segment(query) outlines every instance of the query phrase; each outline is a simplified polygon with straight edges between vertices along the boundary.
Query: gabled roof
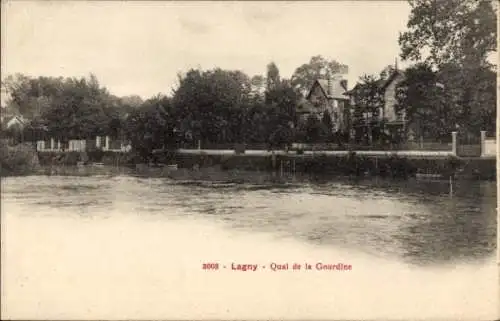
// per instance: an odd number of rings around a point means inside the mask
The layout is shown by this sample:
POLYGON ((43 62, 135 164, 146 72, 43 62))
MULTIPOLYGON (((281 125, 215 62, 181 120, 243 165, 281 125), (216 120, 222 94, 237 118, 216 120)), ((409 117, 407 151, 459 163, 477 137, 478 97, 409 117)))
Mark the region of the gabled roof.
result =
POLYGON ((328 87, 328 79, 317 79, 311 87, 311 89, 305 98, 309 99, 313 88, 317 85, 319 85, 323 92, 326 97, 332 99, 338 99, 347 100, 348 98, 345 93, 347 90, 347 85, 344 79, 331 79, 331 88, 332 92, 329 94, 328 87))
POLYGON ((379 80, 380 84, 381 85, 379 85, 382 90, 384 90, 399 76, 403 76, 404 78, 404 74, 402 71, 398 70, 394 70, 386 80, 379 80))
POLYGON ((7 126, 9 126, 9 127, 13 125, 11 122, 15 121, 21 125, 23 126, 27 123, 26 122, 22 116, 16 115, 14 116, 13 116, 6 121, 7 126))
MULTIPOLYGON (((380 79, 375 82, 376 86, 382 91, 383 91, 399 76, 403 76, 404 78, 404 72, 400 70, 394 70, 387 79, 380 79)), ((362 84, 358 82, 353 88, 345 93, 347 95, 352 95, 358 90, 359 90, 362 85, 362 84)))

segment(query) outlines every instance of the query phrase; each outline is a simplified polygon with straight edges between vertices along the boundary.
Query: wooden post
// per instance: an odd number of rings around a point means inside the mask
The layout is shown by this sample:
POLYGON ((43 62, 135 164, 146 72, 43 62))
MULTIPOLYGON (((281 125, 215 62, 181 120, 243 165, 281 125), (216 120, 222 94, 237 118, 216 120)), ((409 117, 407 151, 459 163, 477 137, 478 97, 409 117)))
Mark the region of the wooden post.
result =
POLYGON ((452 152, 456 157, 457 153, 457 133, 458 132, 454 131, 452 133, 452 152))
POLYGON ((485 145, 486 131, 481 131, 481 137, 480 146, 481 154, 480 154, 482 158, 485 154, 485 145))
POLYGON ((450 174, 449 181, 450 188, 449 193, 450 197, 454 196, 453 195, 453 180, 452 176, 454 175, 450 174))

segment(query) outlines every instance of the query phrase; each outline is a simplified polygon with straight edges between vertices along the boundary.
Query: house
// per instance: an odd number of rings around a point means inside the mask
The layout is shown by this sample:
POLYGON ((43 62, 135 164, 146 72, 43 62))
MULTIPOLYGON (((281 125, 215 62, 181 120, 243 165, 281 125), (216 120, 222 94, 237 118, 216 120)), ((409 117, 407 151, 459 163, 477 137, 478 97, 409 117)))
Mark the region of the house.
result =
POLYGON ((12 129, 16 128, 20 130, 23 130, 26 125, 27 122, 26 121, 22 116, 18 115, 11 117, 5 124, 5 129, 12 129))
POLYGON ((396 89, 398 85, 405 79, 404 72, 395 68, 389 75, 387 79, 381 82, 380 90, 383 96, 384 104, 382 110, 382 118, 385 122, 385 128, 387 133, 403 133, 406 129, 407 121, 406 116, 404 111, 398 112, 396 108, 397 100, 397 96, 396 89))
POLYGON ((301 119, 306 119, 312 115, 316 116, 320 119, 323 117, 324 113, 328 111, 332 120, 333 127, 332 131, 343 131, 349 129, 349 98, 345 93, 347 90, 347 80, 341 79, 330 79, 317 79, 312 85, 306 97, 299 102, 297 110, 297 114, 299 114, 301 119))
POLYGON ((352 135, 357 135, 363 132, 367 133, 370 139, 377 139, 371 135, 379 136, 382 132, 392 136, 397 135, 401 135, 408 129, 406 116, 404 111, 397 111, 397 87, 405 78, 404 72, 392 66, 388 66, 381 73, 380 79, 370 83, 359 83, 352 89, 346 93, 350 98, 350 103, 354 108, 352 117, 358 119, 355 123, 351 131, 352 135), (368 106, 378 106, 378 109, 372 109, 364 110, 361 106, 368 103, 368 106), (366 101, 366 96, 370 97, 370 101, 366 101))

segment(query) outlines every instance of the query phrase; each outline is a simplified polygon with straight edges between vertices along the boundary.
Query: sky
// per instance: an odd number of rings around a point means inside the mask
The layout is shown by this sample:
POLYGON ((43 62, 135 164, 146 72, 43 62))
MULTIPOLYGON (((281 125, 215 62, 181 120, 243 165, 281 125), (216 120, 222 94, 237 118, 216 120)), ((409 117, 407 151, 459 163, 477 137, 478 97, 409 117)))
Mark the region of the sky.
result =
POLYGON ((193 68, 210 69, 216 67, 241 70, 249 75, 265 75, 266 65, 272 61, 277 64, 282 77, 289 78, 297 67, 309 61, 312 56, 319 55, 349 65, 349 73, 345 75, 351 88, 362 74, 376 74, 399 57, 398 34, 405 29, 410 10, 407 1, 238 2, 214 2, 52 1, 3 1, 1 27, 2 77, 16 72, 32 76, 45 76, 82 77, 93 73, 111 93, 120 96, 137 94, 144 98, 160 93, 170 94, 177 81, 177 73, 193 68))

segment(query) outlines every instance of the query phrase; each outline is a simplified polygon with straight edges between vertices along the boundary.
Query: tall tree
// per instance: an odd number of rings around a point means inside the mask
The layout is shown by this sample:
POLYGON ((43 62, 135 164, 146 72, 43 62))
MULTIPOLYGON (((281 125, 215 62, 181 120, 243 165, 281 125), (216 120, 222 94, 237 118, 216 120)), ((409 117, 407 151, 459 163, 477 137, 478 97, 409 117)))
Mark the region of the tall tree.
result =
POLYGON ((294 88, 303 95, 306 95, 314 81, 321 78, 333 77, 336 75, 346 74, 348 71, 348 66, 335 60, 328 60, 319 55, 311 57, 309 62, 297 68, 291 78, 291 83, 294 88))
POLYGON ((267 79, 266 91, 269 91, 274 89, 281 82, 279 69, 278 69, 277 65, 273 62, 272 62, 267 65, 267 74, 266 81, 267 79))
POLYGON ((380 113, 384 105, 384 100, 383 93, 381 90, 381 84, 384 79, 378 76, 372 75, 365 75, 361 77, 359 82, 351 92, 353 99, 353 117, 354 115, 353 123, 356 133, 356 141, 364 141, 369 143, 373 138, 375 129, 384 123, 382 122, 380 113))
POLYGON ((170 98, 162 96, 156 96, 144 102, 141 107, 137 108, 131 112, 124 125, 126 137, 131 141, 133 147, 137 154, 147 161, 152 157, 154 149, 168 148, 166 149, 176 148, 179 142, 177 138, 176 131, 175 112, 170 98))
POLYGON ((183 121, 179 126, 182 131, 191 133, 194 140, 202 140, 214 143, 224 141, 228 137, 233 136, 228 131, 230 121, 233 110, 245 108, 251 100, 251 85, 249 77, 240 71, 231 71, 219 69, 205 71, 197 70, 189 70, 179 81, 179 86, 174 94, 173 102, 178 111, 179 119, 183 121))
POLYGON ((266 88, 266 78, 261 75, 256 75, 251 78, 251 97, 253 101, 253 103, 260 103, 264 102, 265 97, 264 96, 266 88))
POLYGON ((437 66, 451 62, 463 66, 480 66, 487 65, 487 58, 489 53, 496 50, 496 44, 497 16, 493 7, 493 1, 487 0, 449 0, 445 1, 433 0, 410 0, 411 10, 409 20, 407 24, 408 30, 399 36, 399 43, 402 49, 401 57, 406 60, 420 61, 423 59, 431 65, 437 66), (428 52, 428 57, 423 56, 428 52))
POLYGON ((452 96, 446 92, 439 81, 439 74, 433 70, 428 64, 420 63, 405 70, 405 78, 402 82, 398 84, 396 91, 397 102, 396 107, 398 111, 405 111, 408 126, 414 129, 415 133, 418 137, 433 138, 438 139, 448 137, 450 132, 454 130, 456 122, 456 110, 451 102, 452 96))
POLYGON ((407 26, 408 30, 400 35, 401 57, 407 60, 425 62, 439 72, 439 79, 444 86, 441 95, 447 97, 447 108, 452 110, 453 121, 461 130, 474 135, 479 135, 479 129, 492 130, 495 126, 495 105, 496 95, 494 73, 488 58, 496 49, 497 26, 497 19, 493 1, 483 0, 450 0, 446 1, 424 0, 414 0, 410 1, 412 8, 407 26))

